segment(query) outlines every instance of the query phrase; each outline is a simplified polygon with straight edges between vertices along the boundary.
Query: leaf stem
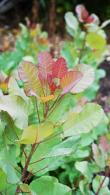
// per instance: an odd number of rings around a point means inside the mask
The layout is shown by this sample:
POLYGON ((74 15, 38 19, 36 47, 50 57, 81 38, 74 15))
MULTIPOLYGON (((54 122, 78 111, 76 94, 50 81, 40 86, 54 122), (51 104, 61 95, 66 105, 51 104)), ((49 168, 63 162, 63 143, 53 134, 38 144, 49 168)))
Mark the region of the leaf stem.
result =
POLYGON ((53 102, 53 104, 49 111, 50 111, 48 115, 47 114, 47 119, 49 117, 56 107, 56 106, 61 100, 63 96, 64 98, 64 95, 60 96, 59 96, 55 102, 54 104, 53 102))
POLYGON ((79 58, 78 63, 79 65, 83 54, 83 52, 85 47, 87 32, 84 37, 84 38, 82 45, 82 49, 81 47, 79 58))
POLYGON ((37 113, 38 119, 40 124, 40 121, 41 123, 39 111, 38 107, 37 100, 35 100, 37 113))
POLYGON ((40 159, 35 161, 29 164, 31 165, 41 161, 45 159, 46 158, 42 158, 40 159))

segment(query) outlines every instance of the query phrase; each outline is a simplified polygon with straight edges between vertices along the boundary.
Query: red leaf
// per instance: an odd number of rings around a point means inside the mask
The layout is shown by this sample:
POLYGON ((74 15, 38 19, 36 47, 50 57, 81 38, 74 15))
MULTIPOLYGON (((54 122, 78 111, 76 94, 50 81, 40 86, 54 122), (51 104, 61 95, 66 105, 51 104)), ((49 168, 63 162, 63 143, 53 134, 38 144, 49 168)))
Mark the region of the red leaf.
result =
POLYGON ((62 90, 62 94, 69 93, 67 92, 71 91, 72 88, 78 83, 82 76, 82 73, 79 71, 69 71, 69 73, 68 71, 62 79, 61 79, 60 83, 60 87, 61 87, 63 91, 62 90))
POLYGON ((47 77, 50 73, 51 75, 52 69, 52 65, 54 62, 51 55, 47 52, 41 52, 38 56, 38 61, 39 65, 38 63, 39 69, 39 78, 42 80, 47 80, 47 77))
POLYGON ((81 4, 77 6, 76 7, 76 11, 78 18, 80 22, 91 23, 95 22, 96 18, 92 15, 94 14, 89 15, 89 13, 85 7, 85 6, 81 4))
POLYGON ((84 5, 80 4, 81 5, 76 6, 76 11, 78 18, 80 22, 85 22, 89 16, 89 13, 86 9, 84 5))
POLYGON ((52 93, 53 94, 57 88, 57 87, 53 80, 52 75, 48 75, 47 80, 49 87, 52 93))
POLYGON ((54 82, 52 82, 49 87, 50 87, 50 89, 52 93, 53 94, 58 87, 56 86, 54 82))
POLYGON ((55 78, 61 78, 67 73, 67 69, 66 62, 64 58, 61 57, 53 64, 52 69, 52 77, 55 78))
POLYGON ((87 23, 93 23, 94 22, 94 18, 91 14, 85 21, 87 23))

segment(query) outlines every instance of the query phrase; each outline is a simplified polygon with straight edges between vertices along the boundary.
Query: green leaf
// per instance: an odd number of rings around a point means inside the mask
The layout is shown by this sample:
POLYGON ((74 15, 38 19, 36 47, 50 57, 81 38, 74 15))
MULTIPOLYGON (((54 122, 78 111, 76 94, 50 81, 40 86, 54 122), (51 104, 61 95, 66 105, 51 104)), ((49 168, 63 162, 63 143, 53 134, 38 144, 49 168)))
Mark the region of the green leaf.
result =
POLYGON ((56 123, 60 121, 64 113, 66 113, 69 109, 75 105, 75 103, 74 98, 72 94, 66 94, 61 101, 55 108, 51 113, 48 118, 49 121, 52 121, 56 123))
MULTIPOLYGON (((29 170, 31 171, 32 169, 35 173, 37 175, 48 172, 49 170, 53 170, 53 166, 55 170, 56 164, 55 160, 56 161, 58 161, 58 158, 54 157, 55 158, 46 158, 46 156, 48 156, 49 152, 50 154, 53 148, 54 150, 54 147, 58 145, 61 141, 61 139, 59 135, 58 136, 54 136, 50 139, 45 140, 44 142, 40 143, 37 149, 34 153, 32 157, 31 162, 29 166, 29 170), (38 161, 37 163, 35 162, 38 161), (53 162, 54 161, 54 164, 53 162)), ((25 158, 23 161, 23 165, 25 162, 25 158)))
POLYGON ((0 191, 4 190, 6 188, 7 184, 7 179, 6 175, 2 169, 0 169, 0 181, 1 179, 0 184, 0 191))
POLYGON ((23 128, 27 126, 28 122, 28 114, 27 105, 24 100, 20 97, 18 96, 14 96, 9 95, 5 96, 1 96, 0 99, 0 110, 8 112, 8 113, 12 118, 14 120, 15 124, 17 127, 22 129, 23 128))
POLYGON ((16 151, 16 147, 15 145, 12 145, 8 146, 4 148, 1 149, 0 154, 0 167, 4 172, 5 173, 7 178, 7 182, 11 184, 15 184, 19 182, 20 178, 19 180, 19 177, 16 172, 17 164, 17 158, 16 151))
POLYGON ((17 138, 20 133, 21 135, 21 130, 16 127, 14 123, 14 122, 10 116, 7 112, 1 111, 0 114, 0 118, 2 122, 2 124, 4 127, 4 129, 2 133, 2 140, 5 145, 12 144, 14 143, 17 138))
MULTIPOLYGON (((5 164, 2 166, 3 170, 7 176, 7 182, 11 184, 15 184, 19 182, 20 180, 16 173, 15 169, 12 167, 14 166, 12 166, 8 163, 2 162, 5 164)), ((1 163, 0 161, 0 165, 1 167, 1 163)))
POLYGON ((62 156, 67 156, 71 154, 73 150, 71 149, 73 148, 55 148, 45 157, 48 158, 62 156))
POLYGON ((69 187, 58 182, 58 180, 56 178, 48 176, 42 176, 42 177, 33 181, 30 185, 31 189, 39 195, 48 195, 46 194, 51 195, 55 195, 59 194, 64 195, 72 195, 72 191, 69 187))
POLYGON ((74 135, 78 135, 78 134, 90 132, 93 128, 99 125, 102 121, 107 122, 109 122, 108 121, 104 113, 102 108, 98 104, 92 103, 87 103, 79 113, 70 112, 65 118, 66 118, 66 122, 64 119, 63 129, 64 133, 64 137, 66 137, 74 135))

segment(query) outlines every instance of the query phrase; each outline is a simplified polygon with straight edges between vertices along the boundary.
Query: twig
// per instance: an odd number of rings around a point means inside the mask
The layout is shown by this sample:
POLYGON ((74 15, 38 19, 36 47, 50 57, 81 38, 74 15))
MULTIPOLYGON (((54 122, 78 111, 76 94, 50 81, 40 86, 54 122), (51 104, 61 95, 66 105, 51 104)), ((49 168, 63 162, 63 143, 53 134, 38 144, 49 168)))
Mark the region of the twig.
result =
POLYGON ((27 155, 23 147, 23 152, 25 156, 26 160, 27 159, 27 155))
POLYGON ((101 183, 100 184, 100 185, 95 195, 99 195, 99 193, 104 183, 107 176, 105 175, 101 183))
POLYGON ((24 181, 25 180, 25 176, 30 162, 32 156, 35 150, 36 144, 34 144, 33 143, 32 148, 28 157, 24 168, 23 171, 21 180, 24 181))
POLYGON ((52 109, 59 99, 60 98, 60 94, 56 99, 52 105, 49 109, 49 111, 52 109))
POLYGON ((31 163, 29 164, 31 165, 41 161, 45 159, 46 158, 42 158, 38 160, 31 163))
POLYGON ((41 169, 40 169, 32 174, 34 174, 34 175, 39 172, 49 167, 47 166, 49 165, 46 166, 41 169))

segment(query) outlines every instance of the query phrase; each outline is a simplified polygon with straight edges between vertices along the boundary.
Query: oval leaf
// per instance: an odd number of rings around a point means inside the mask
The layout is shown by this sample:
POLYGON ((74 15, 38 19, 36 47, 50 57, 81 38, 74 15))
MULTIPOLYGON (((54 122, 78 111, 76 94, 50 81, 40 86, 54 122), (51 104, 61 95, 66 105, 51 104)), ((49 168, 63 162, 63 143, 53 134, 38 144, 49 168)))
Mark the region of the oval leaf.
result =
POLYGON ((90 131, 94 128, 97 127, 98 124, 103 121, 104 122, 108 122, 108 121, 106 117, 102 108, 98 104, 92 103, 87 103, 79 113, 75 113, 73 112, 69 114, 66 118, 66 120, 63 125, 64 135, 66 137, 74 135, 78 135, 82 133, 86 133, 90 131))
POLYGON ((82 64, 78 66, 78 68, 82 73, 83 76, 82 77, 78 83, 72 88, 71 92, 74 93, 78 93, 82 92, 86 89, 93 83, 95 76, 94 70, 91 66, 84 64, 82 64))
POLYGON ((25 85, 25 90, 27 95, 39 95, 43 94, 43 90, 39 79, 38 77, 38 73, 37 68, 35 65, 30 62, 27 62, 25 61, 21 63, 19 70, 19 75, 20 79, 24 81, 25 85))
POLYGON ((78 22, 76 18, 73 14, 72 12, 67 12, 65 15, 65 17, 66 23, 68 27, 75 31, 78 29, 78 22))
POLYGON ((58 181, 55 177, 47 176, 43 176, 33 181, 30 185, 30 186, 32 190, 33 191, 39 195, 59 195, 57 194, 64 195, 72 195, 72 193, 71 189, 67 186, 60 183, 58 181), (46 190, 43 190, 44 189, 46 190))
POLYGON ((38 125, 31 125, 24 129, 23 133, 20 140, 17 141, 18 143, 23 144, 32 144, 40 142, 52 134, 54 130, 54 125, 50 122, 46 122, 38 125))
POLYGON ((41 80, 47 80, 48 75, 51 74, 52 69, 52 65, 54 61, 53 60, 51 55, 47 52, 41 52, 38 56, 39 70, 39 75, 41 80))
POLYGON ((57 78, 61 78, 67 73, 67 69, 66 62, 64 58, 61 57, 53 64, 52 69, 52 77, 57 78))
POLYGON ((63 91, 62 90, 62 94, 68 93, 70 90, 71 92, 71 90, 80 80, 82 76, 82 73, 78 71, 70 71, 61 79, 60 84, 60 85, 63 91))

